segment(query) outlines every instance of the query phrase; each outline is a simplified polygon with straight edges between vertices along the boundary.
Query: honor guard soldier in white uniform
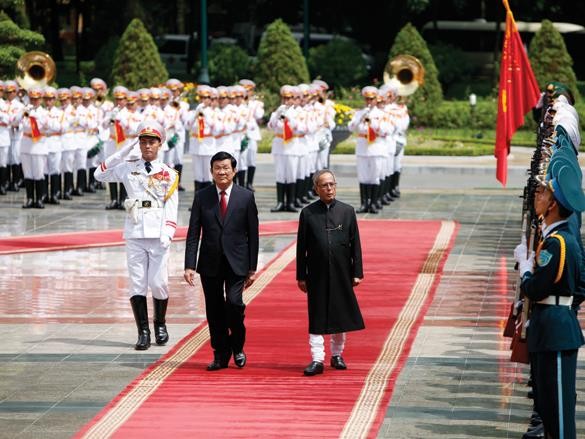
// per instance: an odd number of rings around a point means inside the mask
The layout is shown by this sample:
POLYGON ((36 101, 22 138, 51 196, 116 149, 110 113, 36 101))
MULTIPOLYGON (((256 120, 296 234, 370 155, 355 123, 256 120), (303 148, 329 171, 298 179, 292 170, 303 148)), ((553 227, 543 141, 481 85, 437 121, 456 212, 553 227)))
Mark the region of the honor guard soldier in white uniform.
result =
POLYGON ((76 121, 76 112, 75 108, 71 102, 71 91, 67 88, 59 88, 57 91, 57 96, 60 102, 60 107, 63 112, 63 133, 61 139, 62 146, 61 163, 61 169, 63 176, 63 189, 61 193, 60 199, 67 200, 72 200, 72 194, 74 183, 74 175, 73 177, 76 143, 76 139, 73 131, 73 127, 76 121))
POLYGON ((241 85, 235 85, 232 88, 236 127, 233 137, 235 154, 234 156, 237 160, 238 165, 237 178, 238 185, 245 186, 245 175, 248 169, 247 154, 248 141, 246 137, 247 126, 247 122, 250 115, 250 110, 244 99, 246 95, 246 89, 241 85))
POLYGON ((87 162, 87 109, 83 104, 83 88, 76 86, 70 87, 72 104, 75 109, 75 119, 71 126, 75 146, 73 167, 76 174, 76 183, 75 188, 70 194, 74 196, 82 196, 86 188, 87 174, 86 170, 87 162))
POLYGON ((8 105, 7 111, 8 111, 10 134, 10 146, 8 156, 9 174, 9 180, 8 191, 18 192, 20 187, 24 184, 22 166, 21 168, 20 150, 22 135, 22 128, 20 122, 20 118, 25 105, 17 98, 19 87, 16 81, 9 80, 5 82, 5 98, 8 105))
MULTIPOLYGON (((94 104, 98 110, 98 133, 99 145, 96 157, 96 163, 100 163, 106 158, 105 153, 105 145, 109 138, 110 132, 109 127, 105 126, 104 122, 107 115, 113 110, 114 106, 113 102, 107 99, 108 89, 106 82, 99 78, 93 78, 90 82, 90 86, 96 93, 94 104)), ((95 182, 95 189, 101 190, 106 188, 101 182, 95 182)), ((90 168, 90 184, 95 170, 90 168)))
POLYGON ((9 182, 8 161, 8 155, 10 144, 10 131, 9 124, 8 103, 3 99, 4 91, 4 82, 0 80, 0 157, 0 195, 6 195, 9 182))
POLYGON ((298 147, 296 145, 297 140, 294 135, 294 130, 296 126, 296 112, 293 107, 295 96, 295 92, 293 87, 289 85, 283 85, 280 90, 281 104, 276 111, 272 113, 267 127, 275 133, 273 139, 271 152, 274 158, 277 196, 277 203, 275 207, 271 209, 271 212, 287 211, 290 212, 298 212, 294 206, 296 177, 299 165, 298 147))
MULTIPOLYGON (((170 149, 168 163, 172 164, 181 177, 183 170, 183 160, 186 138, 186 131, 183 122, 184 115, 189 111, 189 104, 180 98, 184 86, 178 79, 172 78, 167 81, 166 85, 172 95, 168 104, 171 107, 176 111, 175 132, 177 138, 174 143, 174 147, 169 146, 170 149)), ((183 191, 185 190, 180 183, 178 191, 183 191)), ((168 144, 170 139, 166 139, 168 144)))
POLYGON ((389 134, 389 125, 385 119, 384 114, 377 106, 378 91, 374 86, 363 87, 361 93, 367 103, 365 108, 356 112, 348 125, 349 130, 358 135, 356 146, 357 176, 360 187, 361 206, 356 212, 361 213, 368 212, 373 214, 378 213, 375 204, 380 192, 380 177, 384 159, 384 146, 383 137, 389 134))
POLYGON ((26 195, 26 201, 22 208, 44 208, 43 199, 45 195, 45 171, 47 163, 48 149, 43 134, 46 130, 47 126, 47 111, 40 106, 43 93, 41 89, 37 87, 33 87, 28 92, 30 104, 25 107, 21 117, 21 121, 23 129, 23 136, 21 146, 21 157, 25 181, 26 195))
POLYGON ((396 152, 394 162, 394 168, 390 184, 391 188, 390 193, 393 198, 400 198, 399 184, 402 167, 402 160, 404 156, 407 142, 406 133, 409 127, 410 119, 406 104, 398 101, 398 94, 395 92, 393 103, 395 118, 396 130, 394 136, 396 143, 396 152))
POLYGON ((385 155, 383 162, 380 178, 380 191, 376 206, 379 210, 383 206, 390 205, 394 198, 390 194, 391 187, 390 185, 391 177, 394 171, 394 164, 396 152, 396 116, 394 112, 392 103, 395 98, 398 89, 392 85, 386 84, 379 88, 378 107, 384 113, 385 121, 390 125, 391 133, 381 138, 385 145, 384 151, 385 155))
POLYGON ((91 88, 87 87, 83 89, 82 105, 87 109, 86 120, 86 159, 87 183, 83 190, 91 194, 96 192, 96 183, 94 176, 98 161, 98 154, 93 155, 96 148, 100 148, 99 127, 101 121, 100 110, 95 106, 96 92, 91 88))
POLYGON ((169 338, 166 326, 166 312, 169 294, 168 281, 168 269, 169 247, 175 233, 178 207, 178 173, 158 159, 159 152, 165 139, 164 129, 156 121, 144 121, 138 131, 139 142, 142 158, 128 162, 126 158, 133 148, 133 143, 129 143, 102 163, 95 173, 96 180, 106 182, 119 182, 124 184, 128 192, 128 199, 124 202, 127 213, 124 234, 126 240, 127 260, 130 284, 130 300, 138 331, 138 339, 134 349, 146 351, 151 345, 146 296, 149 287, 152 293, 154 304, 154 325, 156 344, 165 345, 169 338))
POLYGON ((57 96, 57 90, 52 87, 45 87, 44 92, 44 101, 47 112, 47 120, 45 138, 48 151, 47 168, 47 172, 49 176, 50 190, 47 203, 55 205, 59 204, 59 198, 61 194, 61 174, 62 152, 62 140, 64 116, 63 110, 55 105, 55 101, 57 96))
POLYGON ((216 128, 216 110, 212 105, 212 98, 217 98, 217 91, 208 86, 197 86, 197 93, 200 103, 195 110, 189 111, 185 116, 183 121, 185 126, 190 132, 189 152, 192 156, 194 176, 195 191, 211 185, 211 176, 209 168, 210 159, 216 152, 215 140, 214 137, 216 128))
POLYGON ((318 170, 329 168, 329 160, 330 148, 332 140, 332 131, 335 127, 335 113, 334 102, 330 99, 328 99, 327 94, 329 87, 325 81, 319 80, 314 80, 312 84, 319 88, 319 91, 317 97, 317 102, 324 106, 322 117, 323 117, 319 139, 319 149, 317 165, 318 170))
POLYGON ((245 88, 246 92, 245 100, 249 108, 248 119, 246 125, 246 140, 247 144, 246 153, 247 170, 246 179, 246 187, 250 190, 254 191, 253 183, 256 169, 257 159, 258 143, 261 139, 261 135, 259 123, 264 116, 264 103, 254 95, 255 83, 248 79, 243 79, 238 82, 245 88))

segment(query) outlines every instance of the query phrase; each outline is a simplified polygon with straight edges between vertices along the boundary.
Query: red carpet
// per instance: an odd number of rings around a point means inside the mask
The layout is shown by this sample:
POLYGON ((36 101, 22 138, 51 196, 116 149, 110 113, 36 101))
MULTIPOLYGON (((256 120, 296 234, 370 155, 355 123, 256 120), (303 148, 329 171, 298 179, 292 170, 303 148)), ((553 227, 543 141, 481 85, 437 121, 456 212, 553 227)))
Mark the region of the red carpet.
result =
MULTIPOLYGON (((122 235, 123 231, 120 229, 115 230, 91 231, 51 234, 45 234, 10 237, 0 239, 0 255, 5 254, 39 252, 76 249, 96 247, 118 246, 125 244, 122 235)), ((271 221, 260 223, 260 232, 261 236, 265 236, 277 234, 290 234, 297 233, 298 221, 294 220, 288 221, 271 221)), ((182 240, 186 239, 187 227, 178 227, 176 233, 175 240, 182 240)))
POLYGON ((231 363, 228 369, 206 373, 205 367, 212 357, 206 326, 197 328, 161 360, 146 370, 78 433, 77 437, 161 438, 280 437, 375 437, 380 426, 397 377, 407 357, 418 328, 430 303, 448 252, 453 242, 457 226, 451 221, 360 221, 364 258, 365 280, 356 290, 366 325, 365 331, 349 333, 344 355, 349 367, 345 372, 326 367, 324 375, 305 378, 301 372, 311 359, 308 344, 306 298, 296 287, 294 258, 295 246, 289 247, 265 269, 254 286, 246 291, 247 311, 246 323, 248 330, 246 349, 248 364, 241 371, 231 363))

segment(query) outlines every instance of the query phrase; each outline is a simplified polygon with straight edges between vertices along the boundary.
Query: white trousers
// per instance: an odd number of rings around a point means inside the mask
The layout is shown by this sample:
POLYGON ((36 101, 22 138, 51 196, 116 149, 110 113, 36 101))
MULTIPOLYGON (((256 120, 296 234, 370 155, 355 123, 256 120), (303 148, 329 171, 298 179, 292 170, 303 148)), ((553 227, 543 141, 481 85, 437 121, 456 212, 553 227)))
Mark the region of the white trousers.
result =
POLYGON ((76 150, 63 150, 62 153, 61 166, 62 172, 66 172, 73 173, 74 171, 75 154, 76 150))
POLYGON ((248 148, 245 149, 247 150, 242 151, 238 151, 238 152, 235 156, 235 157, 237 161, 237 170, 240 171, 246 171, 248 168, 248 148))
POLYGON ((164 162, 170 166, 184 163, 183 162, 183 159, 185 143, 185 137, 183 134, 182 138, 179 134, 179 138, 174 148, 170 149, 164 153, 164 162))
POLYGON ((9 152, 9 164, 11 165, 16 164, 20 164, 21 162, 20 156, 21 142, 22 135, 21 134, 19 138, 11 139, 11 142, 9 152))
POLYGON ((164 300, 168 298, 168 270, 169 248, 163 248, 159 238, 142 238, 138 239, 126 239, 126 251, 129 276, 129 296, 139 295, 146 296, 150 286, 153 298, 164 300))
MULTIPOLYGON (((309 334, 309 341, 312 357, 312 361, 315 361, 323 363, 325 359, 324 336, 319 334, 309 334)), ((330 346, 331 356, 338 356, 342 354, 346 339, 346 333, 338 333, 334 334, 331 334, 330 346)))
POLYGON ((310 175, 309 168, 309 157, 310 159, 309 153, 305 153, 305 154, 299 157, 297 170, 295 175, 296 179, 297 179, 301 180, 310 175))
POLYGON ((310 176, 310 174, 315 173, 318 169, 317 165, 318 161, 318 157, 319 151, 312 151, 308 153, 308 157, 307 168, 308 174, 306 174, 306 176, 310 176))
POLYGON ((384 160, 382 174, 381 179, 383 179, 388 176, 392 175, 394 172, 394 163, 395 159, 394 155, 390 155, 392 156, 388 156, 384 157, 384 160))
POLYGON ((23 173, 25 179, 40 180, 44 180, 45 176, 44 178, 46 168, 47 156, 45 155, 34 155, 27 153, 22 153, 21 158, 23 173))
POLYGON ((57 151, 55 152, 49 152, 47 160, 47 167, 48 175, 53 175, 62 173, 61 172, 62 151, 57 151))
POLYGON ((328 158, 330 150, 330 146, 328 146, 322 150, 318 151, 317 160, 317 166, 316 164, 317 171, 328 168, 328 158))
POLYGON ((8 159, 9 145, 5 145, 7 146, 0 146, 0 167, 7 167, 9 163, 8 164, 8 159))
POLYGON ((75 170, 82 170, 87 169, 87 149, 85 148, 82 148, 74 150, 74 165, 73 165, 75 170))
POLYGON ((299 162, 300 157, 298 156, 274 154, 275 171, 276 183, 295 183, 296 181, 299 162))
POLYGON ((357 168, 357 174, 358 182, 364 184, 379 184, 383 168, 383 162, 386 158, 383 156, 357 156, 356 160, 357 168))
POLYGON ((258 147, 257 142, 258 141, 249 139, 248 148, 246 149, 247 157, 247 163, 248 167, 256 167, 257 161, 257 151, 258 147))
POLYGON ((212 181, 210 170, 210 161, 212 157, 211 155, 193 155, 192 159, 194 180, 200 182, 208 182, 212 181))
POLYGON ((401 172, 402 166, 402 160, 404 156, 404 146, 396 156, 395 154, 394 161, 394 172, 401 172))

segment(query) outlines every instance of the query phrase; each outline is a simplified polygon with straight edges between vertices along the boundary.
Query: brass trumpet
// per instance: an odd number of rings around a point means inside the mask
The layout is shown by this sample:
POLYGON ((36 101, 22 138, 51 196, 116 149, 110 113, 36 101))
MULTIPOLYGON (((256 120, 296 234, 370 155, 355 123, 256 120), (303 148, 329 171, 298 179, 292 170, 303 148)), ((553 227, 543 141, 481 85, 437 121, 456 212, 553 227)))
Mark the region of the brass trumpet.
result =
POLYGON ((407 96, 414 93, 419 87, 424 84, 424 77, 425 71, 423 65, 416 57, 409 55, 398 55, 386 64, 383 75, 384 83, 395 85, 398 89, 398 96, 407 96))
POLYGON ((17 62, 16 67, 16 80, 23 89, 28 90, 35 86, 43 87, 51 83, 54 79, 56 75, 56 67, 55 63, 49 54, 39 51, 31 51, 22 55, 17 62))

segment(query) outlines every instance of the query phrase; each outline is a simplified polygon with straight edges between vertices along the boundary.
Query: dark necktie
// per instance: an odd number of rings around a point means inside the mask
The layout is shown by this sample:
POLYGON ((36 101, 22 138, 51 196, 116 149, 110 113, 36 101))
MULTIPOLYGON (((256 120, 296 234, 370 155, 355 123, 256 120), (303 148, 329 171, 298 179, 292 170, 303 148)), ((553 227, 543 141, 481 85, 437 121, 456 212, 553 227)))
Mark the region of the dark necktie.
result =
POLYGON ((221 195, 220 202, 220 212, 222 219, 224 219, 226 214, 227 208, 227 204, 226 193, 225 191, 221 191, 220 194, 221 195))
POLYGON ((150 173, 152 169, 152 166, 150 162, 145 162, 145 168, 148 174, 149 173, 150 173))

